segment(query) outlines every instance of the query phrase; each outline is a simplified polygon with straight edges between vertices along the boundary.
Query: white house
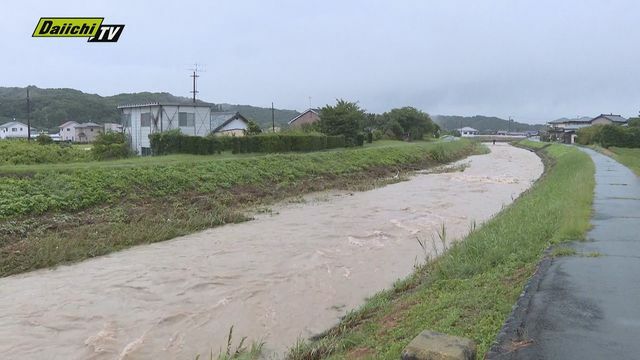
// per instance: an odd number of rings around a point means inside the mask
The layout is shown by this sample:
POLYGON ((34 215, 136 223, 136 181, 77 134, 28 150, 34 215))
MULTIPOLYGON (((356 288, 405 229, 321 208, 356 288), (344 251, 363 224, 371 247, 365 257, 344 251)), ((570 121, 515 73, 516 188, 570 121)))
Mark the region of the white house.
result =
POLYGON ((111 123, 105 123, 104 126, 104 131, 107 132, 122 132, 123 130, 123 128, 121 124, 111 123))
POLYGON ((469 127, 464 127, 456 130, 460 133, 460 134, 462 137, 466 137, 475 136, 479 134, 479 131, 476 129, 469 127))
POLYGON ((73 121, 67 121, 59 126, 59 137, 61 141, 71 141, 71 142, 75 141, 76 132, 75 128, 78 124, 77 122, 73 121))
POLYGON ((243 136, 245 132, 248 127, 248 120, 241 115, 240 113, 236 112, 212 112, 211 116, 213 124, 220 124, 212 130, 215 135, 220 135, 243 136))
POLYGON ((195 136, 205 136, 213 132, 228 133, 235 133, 242 129, 246 129, 246 119, 237 113, 222 113, 212 112, 210 105, 192 104, 151 103, 138 105, 124 105, 117 107, 121 111, 123 131, 129 137, 132 150, 142 155, 147 155, 151 154, 149 135, 153 133, 176 129, 180 129, 183 134, 195 136), (244 127, 242 127, 241 121, 245 122, 244 127))
MULTIPOLYGON (((26 124, 16 121, 12 121, 7 123, 0 125, 0 139, 21 138, 28 138, 28 128, 26 124)), ((36 137, 38 134, 36 129, 31 126, 31 138, 36 137)))

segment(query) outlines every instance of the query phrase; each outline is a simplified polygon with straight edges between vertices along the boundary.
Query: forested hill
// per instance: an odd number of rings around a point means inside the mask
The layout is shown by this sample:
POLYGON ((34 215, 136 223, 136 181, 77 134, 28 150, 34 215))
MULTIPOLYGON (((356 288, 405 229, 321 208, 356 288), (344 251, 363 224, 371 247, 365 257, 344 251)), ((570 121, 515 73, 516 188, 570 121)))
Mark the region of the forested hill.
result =
MULTIPOLYGON (((98 123, 113 122, 119 122, 118 105, 127 104, 137 104, 155 102, 184 103, 190 103, 192 99, 176 96, 166 92, 158 93, 143 92, 139 93, 125 93, 112 96, 103 96, 85 93, 74 89, 42 89, 35 87, 30 88, 32 126, 43 129, 56 130, 59 125, 69 120, 80 122, 94 122, 98 123)), ((25 122, 27 117, 26 96, 26 88, 12 87, 0 87, 0 124, 11 120, 15 117, 19 121, 25 122)), ((244 105, 218 104, 222 110, 239 111, 245 116, 256 121, 264 128, 271 127, 271 109, 244 105)), ((298 111, 275 109, 276 126, 281 126, 297 115, 298 111)), ((200 102, 204 104, 210 103, 200 102)))
POLYGON ((435 115, 433 118, 436 123, 446 130, 452 130, 467 126, 474 128, 482 132, 505 130, 517 131, 540 130, 547 128, 544 124, 536 124, 534 125, 512 121, 509 127, 509 120, 502 119, 497 117, 477 116, 468 117, 462 116, 435 115))

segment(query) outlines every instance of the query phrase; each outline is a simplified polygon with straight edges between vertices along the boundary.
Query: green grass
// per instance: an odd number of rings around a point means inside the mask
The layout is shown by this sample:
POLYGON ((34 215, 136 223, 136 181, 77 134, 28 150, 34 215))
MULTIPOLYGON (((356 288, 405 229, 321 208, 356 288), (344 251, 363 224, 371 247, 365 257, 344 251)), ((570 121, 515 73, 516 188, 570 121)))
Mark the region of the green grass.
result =
POLYGON ((640 148, 624 148, 610 147, 608 155, 609 155, 619 162, 628 167, 632 170, 640 177, 640 148))
MULTIPOLYGON (((471 232, 464 241, 457 243, 442 256, 420 268, 411 276, 396 283, 393 289, 376 294, 359 309, 348 314, 339 325, 331 329, 318 340, 307 343, 301 341, 294 345, 289 355, 289 359, 340 359, 366 355, 373 358, 398 359, 402 350, 417 334, 426 329, 473 339, 478 345, 478 358, 482 358, 491 345, 528 279, 533 273, 546 248, 564 241, 582 239, 589 227, 594 185, 594 166, 589 156, 574 148, 560 145, 552 145, 541 151, 546 167, 545 175, 527 192, 485 225, 471 232)), ((538 146, 538 143, 522 142, 522 146, 538 146)))
POLYGON ((400 180, 389 180, 397 172, 431 167, 459 159, 484 149, 472 142, 459 141, 448 143, 426 142, 411 143, 389 142, 363 148, 320 152, 225 158, 201 156, 172 156, 117 161, 121 166, 113 167, 111 162, 94 163, 89 167, 76 167, 59 171, 57 166, 27 174, 0 176, 0 276, 8 275, 102 255, 137 245, 165 240, 223 224, 248 220, 245 212, 284 198, 294 198, 300 194, 332 188, 361 190, 400 180), (138 167, 146 159, 149 163, 138 167))

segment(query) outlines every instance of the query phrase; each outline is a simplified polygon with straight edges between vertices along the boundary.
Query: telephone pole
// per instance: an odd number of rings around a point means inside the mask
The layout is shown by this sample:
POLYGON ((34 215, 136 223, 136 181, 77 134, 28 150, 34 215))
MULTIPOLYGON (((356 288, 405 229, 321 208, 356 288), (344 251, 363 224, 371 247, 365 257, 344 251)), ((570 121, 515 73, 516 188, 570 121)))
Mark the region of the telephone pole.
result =
POLYGON ((196 101, 196 94, 198 93, 197 88, 197 78, 199 77, 198 73, 204 71, 200 68, 199 68, 197 62, 195 65, 194 63, 194 68, 190 69, 188 69, 192 71, 192 75, 189 76, 192 77, 192 91, 190 91, 193 95, 193 102, 195 105, 196 101))
POLYGON ((30 113, 30 99, 29 86, 27 86, 27 100, 26 98, 27 104, 27 124, 28 140, 30 143, 31 139, 31 127, 30 122, 31 118, 30 113))
POLYGON ((272 123, 272 132, 275 133, 275 122, 274 109, 274 105, 272 101, 271 107, 272 123))

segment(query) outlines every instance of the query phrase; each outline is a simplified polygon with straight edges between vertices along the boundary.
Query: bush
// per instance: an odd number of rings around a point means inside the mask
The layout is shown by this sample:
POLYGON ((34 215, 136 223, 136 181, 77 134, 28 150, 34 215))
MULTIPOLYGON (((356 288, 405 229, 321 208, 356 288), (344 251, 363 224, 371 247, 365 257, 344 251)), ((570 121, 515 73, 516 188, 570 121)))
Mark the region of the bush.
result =
POLYGON ((218 136, 210 135, 206 137, 192 136, 182 134, 179 129, 167 131, 149 135, 153 155, 162 155, 180 153, 187 154, 204 155, 215 154, 230 149, 232 145, 232 137, 226 136, 218 136))
POLYGON ((91 152, 64 143, 40 145, 22 140, 4 140, 0 142, 0 165, 25 165, 49 163, 64 163, 93 160, 91 152))
POLYGON ((37 143, 41 145, 45 145, 52 144, 53 142, 53 140, 49 135, 45 134, 39 134, 37 138, 36 139, 37 143))
POLYGON ((373 133, 373 140, 376 141, 383 139, 384 133, 382 130, 376 129, 377 130, 373 130, 372 135, 373 133))
POLYGON ((367 143, 372 143, 373 141, 373 135, 371 131, 370 131, 368 132, 367 133, 367 143))
POLYGON ((364 145, 365 135, 361 133, 360 133, 356 135, 354 143, 355 146, 362 146, 364 145))
POLYGON ((312 133, 293 133, 276 133, 262 134, 254 136, 238 137, 232 139, 232 149, 233 153, 276 153, 296 151, 300 152, 315 151, 346 146, 344 136, 327 136, 322 134, 312 133))
POLYGON ((124 133, 109 131, 98 135, 95 142, 93 144, 91 151, 95 159, 100 160, 116 159, 129 157, 132 153, 124 133))
POLYGON ((640 148, 640 128, 636 127, 624 127, 616 125, 600 125, 583 128, 578 130, 577 142, 582 145, 599 144, 605 148, 612 147, 640 148))

